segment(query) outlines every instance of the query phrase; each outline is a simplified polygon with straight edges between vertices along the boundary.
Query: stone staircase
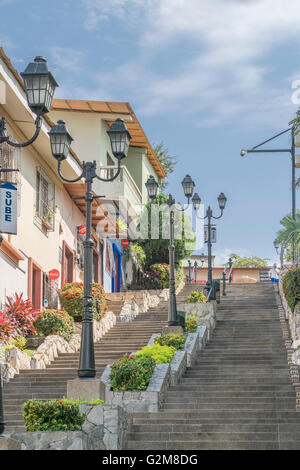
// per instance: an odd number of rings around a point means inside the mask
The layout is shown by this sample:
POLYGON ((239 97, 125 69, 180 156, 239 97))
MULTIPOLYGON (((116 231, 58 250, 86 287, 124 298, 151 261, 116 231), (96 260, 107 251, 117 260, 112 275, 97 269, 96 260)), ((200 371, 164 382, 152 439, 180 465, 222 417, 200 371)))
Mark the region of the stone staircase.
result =
MULTIPOLYGON (((60 354, 46 369, 36 370, 21 370, 9 383, 4 384, 3 397, 4 414, 7 432, 20 432, 24 431, 22 415, 23 402, 33 398, 40 400, 59 399, 67 395, 67 381, 76 378, 79 358, 79 352, 71 354, 60 354)), ((117 323, 99 342, 95 343, 95 359, 97 371, 97 377, 100 377, 106 365, 121 357, 124 353, 138 350, 147 344, 152 334, 160 332, 167 322, 168 313, 168 302, 162 301, 157 307, 151 308, 145 313, 138 315, 134 321, 129 323, 117 323)), ((190 292, 190 287, 182 289, 181 297, 186 298, 190 292)), ((120 303, 116 302, 118 316, 120 309, 120 303)), ((110 302, 109 308, 113 308, 113 302, 110 302)))
POLYGON ((228 290, 228 296, 222 297, 217 314, 217 325, 211 341, 201 353, 195 366, 187 370, 180 383, 169 390, 163 409, 159 412, 147 413, 134 413, 134 423, 127 445, 127 449, 164 450, 257 450, 300 449, 300 413, 296 411, 296 399, 287 360, 287 354, 278 313, 273 285, 265 283, 246 285, 231 285, 228 290))

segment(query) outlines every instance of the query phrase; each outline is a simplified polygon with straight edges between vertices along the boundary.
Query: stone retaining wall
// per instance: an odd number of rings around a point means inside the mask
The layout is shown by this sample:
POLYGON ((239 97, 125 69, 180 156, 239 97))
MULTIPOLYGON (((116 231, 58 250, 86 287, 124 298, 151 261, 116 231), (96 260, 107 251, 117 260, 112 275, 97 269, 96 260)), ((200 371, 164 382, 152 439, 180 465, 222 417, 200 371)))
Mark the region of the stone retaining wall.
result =
POLYGON ((86 418, 81 431, 30 432, 6 434, 0 438, 0 450, 119 450, 124 448, 127 439, 127 435, 131 428, 132 422, 132 418, 130 414, 126 413, 124 409, 115 405, 80 405, 80 411, 86 413, 86 418))
MULTIPOLYGON (((150 308, 154 308, 162 301, 167 301, 169 298, 169 290, 168 288, 160 290, 146 290, 130 291, 118 293, 106 294, 107 299, 111 300, 115 300, 124 301, 124 302, 117 320, 121 322, 128 322, 133 320, 138 314, 147 312, 150 308)), ((176 291, 176 295, 181 291, 185 284, 182 282, 176 291)))
MULTIPOLYGON (((5 361, 7 365, 6 379, 8 380, 12 378, 23 369, 44 369, 57 357, 59 353, 74 353, 80 350, 81 336, 78 334, 74 334, 69 342, 60 336, 58 335, 50 335, 46 337, 42 343, 31 357, 17 348, 8 349, 5 356, 5 361)), ((94 341, 97 342, 116 324, 116 315, 112 312, 107 312, 103 318, 99 321, 94 321, 93 331, 94 335, 94 341)))

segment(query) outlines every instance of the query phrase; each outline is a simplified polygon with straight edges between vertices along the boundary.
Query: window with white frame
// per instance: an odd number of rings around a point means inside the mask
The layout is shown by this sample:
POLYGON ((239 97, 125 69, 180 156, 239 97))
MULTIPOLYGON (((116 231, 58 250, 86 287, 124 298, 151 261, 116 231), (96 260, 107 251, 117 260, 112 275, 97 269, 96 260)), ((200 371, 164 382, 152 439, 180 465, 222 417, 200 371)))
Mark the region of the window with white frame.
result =
POLYGON ((55 218, 55 185, 50 179, 41 167, 38 167, 36 173, 36 216, 41 220, 44 227, 48 230, 54 230, 55 218))

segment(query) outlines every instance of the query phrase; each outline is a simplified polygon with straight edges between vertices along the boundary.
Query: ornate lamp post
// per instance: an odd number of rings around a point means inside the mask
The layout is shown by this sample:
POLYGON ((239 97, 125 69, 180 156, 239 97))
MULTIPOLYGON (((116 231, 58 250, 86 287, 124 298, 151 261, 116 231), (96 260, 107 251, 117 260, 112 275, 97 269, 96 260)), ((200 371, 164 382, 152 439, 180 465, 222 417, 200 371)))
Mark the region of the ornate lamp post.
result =
POLYGON ((106 179, 99 177, 96 172, 96 162, 83 162, 82 167, 82 172, 80 176, 71 180, 64 177, 61 170, 61 162, 67 158, 72 139, 63 120, 59 120, 57 125, 53 126, 49 134, 52 153, 57 162, 58 173, 62 180, 69 183, 75 183, 84 177, 86 185, 86 191, 85 196, 74 196, 73 199, 84 199, 86 203, 86 237, 83 243, 84 247, 84 278, 83 319, 78 376, 81 378, 95 377, 96 373, 94 355, 93 332, 93 316, 92 277, 92 262, 93 242, 91 233, 92 229, 92 203, 94 199, 100 197, 92 194, 92 188, 93 180, 96 178, 101 181, 107 182, 115 180, 119 175, 121 168, 121 160, 127 156, 131 136, 123 120, 118 117, 107 132, 110 138, 112 151, 118 162, 118 168, 116 173, 113 177, 106 179))
MULTIPOLYGON (((218 197, 218 202, 221 213, 218 217, 214 216, 212 210, 210 206, 208 206, 205 217, 203 218, 198 217, 203 220, 206 219, 208 220, 208 238, 207 242, 208 248, 208 278, 206 287, 209 291, 212 286, 212 252, 211 229, 211 219, 219 219, 222 217, 226 204, 227 199, 223 192, 218 197)), ((201 200, 197 193, 193 197, 192 201, 196 212, 200 206, 201 200)))
POLYGON ((32 144, 38 136, 40 132, 42 121, 42 116, 50 111, 55 89, 58 85, 55 80, 48 67, 46 59, 40 56, 37 56, 32 63, 30 63, 21 75, 24 80, 24 86, 28 105, 33 113, 37 115, 35 123, 37 129, 31 139, 21 143, 18 143, 11 140, 7 134, 5 117, 2 117, 0 121, 0 144, 4 142, 14 147, 22 148, 32 144))
MULTIPOLYGON (((31 110, 36 116, 35 124, 36 128, 34 135, 28 140, 24 142, 16 142, 10 139, 6 127, 6 121, 5 117, 0 117, 0 144, 5 143, 13 147, 20 148, 28 146, 34 142, 40 133, 42 122, 42 116, 50 111, 55 89, 58 85, 48 67, 46 59, 40 56, 37 56, 32 63, 29 64, 21 75, 24 80, 24 87, 28 105, 31 110)), ((0 434, 4 433, 4 422, 2 396, 1 365, 0 367, 0 434)), ((18 171, 18 169, 0 167, 0 174, 18 171)), ((3 239, 3 238, 0 234, 0 245, 3 239)))
MULTIPOLYGON (((167 203, 169 207, 170 217, 170 231, 169 254, 169 264, 170 274, 169 289, 170 293, 169 298, 168 321, 168 326, 178 326, 177 316, 177 312, 175 286, 175 255, 174 232, 174 214, 175 210, 184 211, 184 208, 178 209, 175 206, 175 200, 170 193, 168 198, 167 203)), ((187 199, 189 204, 190 200, 193 195, 195 184, 190 176, 186 175, 182 182, 182 184, 185 196, 187 199)), ((148 192, 149 199, 152 201, 156 198, 158 189, 158 185, 153 176, 151 175, 145 184, 148 192)))

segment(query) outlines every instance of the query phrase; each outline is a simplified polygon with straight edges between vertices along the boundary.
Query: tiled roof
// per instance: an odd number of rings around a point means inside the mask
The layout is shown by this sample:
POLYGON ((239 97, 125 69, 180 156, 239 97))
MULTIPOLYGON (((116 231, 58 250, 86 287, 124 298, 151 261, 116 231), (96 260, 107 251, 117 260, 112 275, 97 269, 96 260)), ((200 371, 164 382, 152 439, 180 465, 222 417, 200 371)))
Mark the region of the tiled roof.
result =
POLYGON ((167 177, 165 171, 160 162, 147 137, 132 108, 130 104, 125 102, 95 101, 78 100, 54 99, 52 105, 52 110, 59 111, 71 111, 112 114, 112 120, 108 120, 109 127, 114 122, 114 114, 117 115, 122 114, 131 116, 132 120, 127 122, 126 125, 132 137, 130 144, 133 147, 141 147, 147 149, 147 156, 154 169, 159 177, 163 178, 167 177))

